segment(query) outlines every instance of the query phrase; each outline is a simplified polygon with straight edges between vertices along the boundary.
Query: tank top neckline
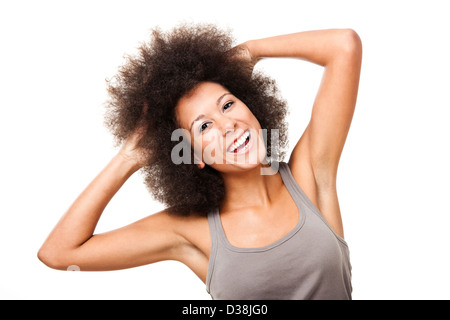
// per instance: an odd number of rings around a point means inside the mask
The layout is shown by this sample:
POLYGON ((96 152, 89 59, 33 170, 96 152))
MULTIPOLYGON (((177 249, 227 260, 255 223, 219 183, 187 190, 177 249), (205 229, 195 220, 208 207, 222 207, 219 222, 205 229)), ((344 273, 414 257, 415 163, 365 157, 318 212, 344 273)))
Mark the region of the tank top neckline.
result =
POLYGON ((225 233, 221 222, 219 208, 216 208, 213 213, 213 217, 218 235, 219 239, 226 248, 232 251, 237 252, 249 253, 250 252, 262 252, 270 250, 279 246, 294 236, 303 226, 306 218, 305 212, 303 212, 298 195, 299 191, 297 189, 298 187, 292 177, 289 169, 284 167, 288 164, 279 161, 279 171, 282 181, 296 205, 298 210, 298 220, 296 226, 279 239, 272 243, 264 246, 244 248, 235 246, 230 243, 225 233))

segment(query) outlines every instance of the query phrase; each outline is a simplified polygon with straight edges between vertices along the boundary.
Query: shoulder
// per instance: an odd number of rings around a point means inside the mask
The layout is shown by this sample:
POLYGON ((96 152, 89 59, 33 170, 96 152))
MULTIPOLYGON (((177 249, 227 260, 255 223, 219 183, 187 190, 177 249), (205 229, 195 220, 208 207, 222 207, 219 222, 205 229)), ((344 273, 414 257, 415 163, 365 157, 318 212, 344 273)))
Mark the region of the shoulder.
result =
POLYGON ((152 219, 159 220, 160 227, 165 229, 171 236, 177 238, 178 256, 181 258, 176 260, 183 260, 183 256, 188 252, 191 254, 193 249, 197 250, 209 257, 211 242, 208 219, 207 217, 199 214, 192 214, 188 216, 181 216, 174 213, 171 208, 167 208, 150 216, 147 218, 152 219))
POLYGON ((172 231, 176 232, 181 230, 185 230, 196 225, 201 224, 208 223, 208 217, 200 214, 182 215, 177 214, 176 212, 169 207, 158 212, 152 214, 143 219, 143 221, 148 221, 153 220, 157 221, 161 224, 166 226, 166 228, 172 231))
POLYGON ((185 216, 177 214, 170 208, 167 208, 155 214, 161 216, 161 218, 171 225, 173 231, 185 235, 183 234, 189 233, 194 231, 198 231, 199 228, 203 228, 207 227, 209 230, 208 223, 208 217, 204 215, 194 213, 190 215, 185 216))
POLYGON ((171 213, 170 207, 156 214, 163 220, 165 221, 172 235, 177 238, 177 244, 173 251, 173 260, 176 260, 182 263, 191 269, 202 281, 206 282, 206 279, 211 248, 211 239, 209 227, 208 218, 198 214, 194 214, 187 216, 181 216, 171 213))

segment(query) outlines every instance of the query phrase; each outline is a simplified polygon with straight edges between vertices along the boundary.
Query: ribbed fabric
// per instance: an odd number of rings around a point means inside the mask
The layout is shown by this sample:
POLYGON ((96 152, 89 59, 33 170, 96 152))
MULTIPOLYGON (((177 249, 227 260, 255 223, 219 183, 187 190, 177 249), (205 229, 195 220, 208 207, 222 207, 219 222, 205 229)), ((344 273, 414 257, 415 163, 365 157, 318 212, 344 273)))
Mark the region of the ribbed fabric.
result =
POLYGON ((351 266, 349 258, 349 250, 346 241, 335 233, 324 219, 319 211, 304 193, 293 178, 287 163, 279 162, 279 168, 282 180, 299 210, 299 219, 297 225, 282 238, 267 246, 255 248, 241 248, 233 246, 227 239, 222 226, 218 208, 208 215, 212 243, 206 285, 206 289, 213 299, 240 300, 280 300, 305 299, 334 300, 341 299, 350 300, 352 292, 351 279, 351 266))

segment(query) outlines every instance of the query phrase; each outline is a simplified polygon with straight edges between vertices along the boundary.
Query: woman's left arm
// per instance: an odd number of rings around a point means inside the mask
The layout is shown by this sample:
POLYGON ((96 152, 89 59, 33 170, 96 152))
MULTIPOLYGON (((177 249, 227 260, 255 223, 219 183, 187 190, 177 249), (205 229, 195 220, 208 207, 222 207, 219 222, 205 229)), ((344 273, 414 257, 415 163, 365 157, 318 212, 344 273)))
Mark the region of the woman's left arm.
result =
MULTIPOLYGON (((328 30, 308 31, 245 42, 253 61, 268 57, 286 57, 302 59, 325 67, 320 87, 314 102, 310 121, 304 133, 293 150, 289 162, 294 178, 307 164, 313 173, 318 192, 329 194, 336 194, 336 180, 338 164, 350 126, 356 104, 362 57, 362 46, 361 41, 357 33, 350 29, 334 29, 328 30)), ((335 230, 343 234, 336 200, 335 213, 328 217, 329 223, 335 226, 335 230)))
MULTIPOLYGON (((321 84, 314 102, 310 122, 305 131, 304 135, 309 141, 311 163, 314 168, 314 172, 328 179, 336 174, 339 160, 350 126, 356 104, 362 57, 362 48, 361 41, 356 32, 350 29, 335 29, 329 30, 308 31, 262 39, 249 41, 245 43, 254 59, 258 59, 270 57, 286 57, 302 59, 325 67, 321 84)), ((297 145, 293 152, 292 157, 294 161, 298 150, 297 145)))

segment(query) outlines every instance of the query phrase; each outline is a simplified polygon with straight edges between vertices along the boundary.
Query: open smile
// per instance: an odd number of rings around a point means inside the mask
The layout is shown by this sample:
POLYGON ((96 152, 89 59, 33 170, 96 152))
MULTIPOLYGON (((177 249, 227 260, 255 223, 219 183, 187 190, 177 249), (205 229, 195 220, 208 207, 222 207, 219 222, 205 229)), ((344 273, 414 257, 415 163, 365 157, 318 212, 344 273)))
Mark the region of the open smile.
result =
POLYGON ((249 130, 247 130, 237 139, 236 139, 232 145, 228 147, 227 152, 227 153, 238 154, 244 154, 248 152, 251 147, 253 143, 251 142, 254 141, 250 138, 252 137, 249 130))

